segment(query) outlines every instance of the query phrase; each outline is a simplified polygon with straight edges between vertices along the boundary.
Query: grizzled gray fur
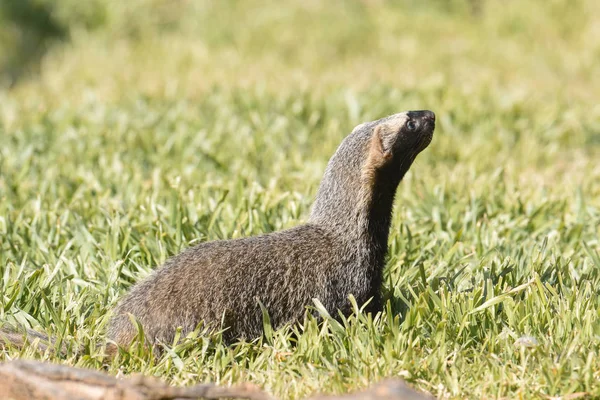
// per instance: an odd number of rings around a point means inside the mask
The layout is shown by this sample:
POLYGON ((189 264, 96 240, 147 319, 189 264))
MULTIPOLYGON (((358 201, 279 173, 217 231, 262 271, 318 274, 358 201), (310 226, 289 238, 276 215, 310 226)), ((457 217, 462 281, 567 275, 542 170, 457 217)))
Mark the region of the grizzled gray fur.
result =
POLYGON ((184 335, 193 330, 202 322, 217 328, 226 328, 225 339, 230 341, 240 338, 252 339, 262 334, 262 315, 258 300, 265 306, 275 327, 301 319, 307 305, 311 305, 313 298, 319 299, 332 315, 337 315, 337 309, 346 315, 350 313, 349 294, 354 295, 360 305, 372 298, 369 310, 375 311, 381 308, 380 291, 394 197, 396 188, 415 158, 431 141, 435 124, 435 115, 429 111, 410 111, 359 125, 347 136, 329 162, 307 223, 291 229, 247 238, 209 242, 192 247, 173 257, 146 279, 135 285, 118 306, 109 327, 108 337, 121 346, 128 346, 137 333, 127 314, 131 313, 140 321, 150 342, 172 343, 176 327, 182 327, 184 335))

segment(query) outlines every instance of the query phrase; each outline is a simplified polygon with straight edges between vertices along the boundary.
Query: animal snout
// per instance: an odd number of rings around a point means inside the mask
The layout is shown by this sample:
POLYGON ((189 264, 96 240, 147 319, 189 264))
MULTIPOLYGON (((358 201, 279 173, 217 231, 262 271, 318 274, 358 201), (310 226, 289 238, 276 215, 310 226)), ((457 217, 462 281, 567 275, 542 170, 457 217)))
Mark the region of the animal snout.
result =
POLYGON ((417 120, 422 124, 427 123, 431 124, 435 124, 435 115, 432 111, 426 110, 421 110, 419 111, 412 111, 408 112, 408 117, 413 120, 417 120))
POLYGON ((432 113, 434 112, 428 110, 424 110, 421 118, 426 121, 433 122, 434 124, 435 120, 435 113, 432 113))

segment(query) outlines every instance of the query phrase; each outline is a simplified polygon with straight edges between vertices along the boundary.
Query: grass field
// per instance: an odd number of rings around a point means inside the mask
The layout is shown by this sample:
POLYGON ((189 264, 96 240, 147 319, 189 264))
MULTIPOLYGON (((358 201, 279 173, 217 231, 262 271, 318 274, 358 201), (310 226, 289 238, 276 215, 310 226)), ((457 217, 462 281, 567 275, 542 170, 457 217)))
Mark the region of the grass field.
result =
MULTIPOLYGON (((201 241, 259 234, 297 225, 305 220, 325 165, 338 144, 358 123, 409 109, 431 109, 437 113, 437 129, 431 145, 419 157, 398 189, 383 290, 388 302, 385 310, 373 319, 360 313, 343 322, 306 320, 297 342, 291 342, 289 328, 269 333, 259 340, 227 347, 208 335, 180 340, 158 360, 138 349, 122 355, 106 368, 111 374, 141 372, 179 384, 252 382, 281 398, 302 398, 317 391, 340 393, 364 387, 384 377, 397 376, 441 398, 552 398, 579 393, 600 398, 600 2, 593 0, 511 1, 344 1, 232 2, 138 0, 105 6, 103 15, 76 8, 84 16, 102 15, 101 22, 71 26, 69 40, 51 45, 36 70, 0 93, 0 321, 34 329, 57 338, 68 350, 66 356, 36 351, 36 345, 0 351, 0 359, 33 358, 98 369, 103 368, 102 341, 110 311, 127 289, 179 250, 201 241)), ((67 0, 56 11, 62 18, 77 3, 67 0)))

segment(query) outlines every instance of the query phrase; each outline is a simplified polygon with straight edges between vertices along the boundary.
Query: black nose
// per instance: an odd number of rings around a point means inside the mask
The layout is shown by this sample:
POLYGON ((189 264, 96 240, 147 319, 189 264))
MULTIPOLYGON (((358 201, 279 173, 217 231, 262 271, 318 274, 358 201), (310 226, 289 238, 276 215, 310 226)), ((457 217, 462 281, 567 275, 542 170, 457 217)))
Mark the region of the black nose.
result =
POLYGON ((426 110, 420 110, 418 111, 412 111, 408 112, 408 116, 412 119, 420 119, 432 122, 435 122, 435 115, 432 111, 426 110))

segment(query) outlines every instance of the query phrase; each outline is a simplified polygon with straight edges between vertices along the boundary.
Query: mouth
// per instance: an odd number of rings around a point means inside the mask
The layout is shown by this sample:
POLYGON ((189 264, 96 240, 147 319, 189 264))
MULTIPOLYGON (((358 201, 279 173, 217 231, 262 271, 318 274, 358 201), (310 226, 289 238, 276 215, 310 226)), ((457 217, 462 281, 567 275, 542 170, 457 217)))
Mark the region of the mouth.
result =
POLYGON ((432 135, 434 130, 435 130, 435 121, 436 123, 435 115, 433 112, 429 111, 424 111, 423 114, 422 119, 424 126, 424 130, 430 134, 431 135, 432 135))
POLYGON ((431 119, 432 120, 426 120, 423 131, 422 132, 418 147, 418 152, 422 151, 423 150, 431 143, 433 136, 433 135, 435 128, 435 120, 431 119))
POLYGON ((429 110, 419 110, 417 111, 410 111, 407 113, 408 117, 419 122, 420 128, 420 132, 417 145, 417 152, 419 152, 426 148, 432 140, 433 134, 435 127, 436 118, 435 113, 429 110))

